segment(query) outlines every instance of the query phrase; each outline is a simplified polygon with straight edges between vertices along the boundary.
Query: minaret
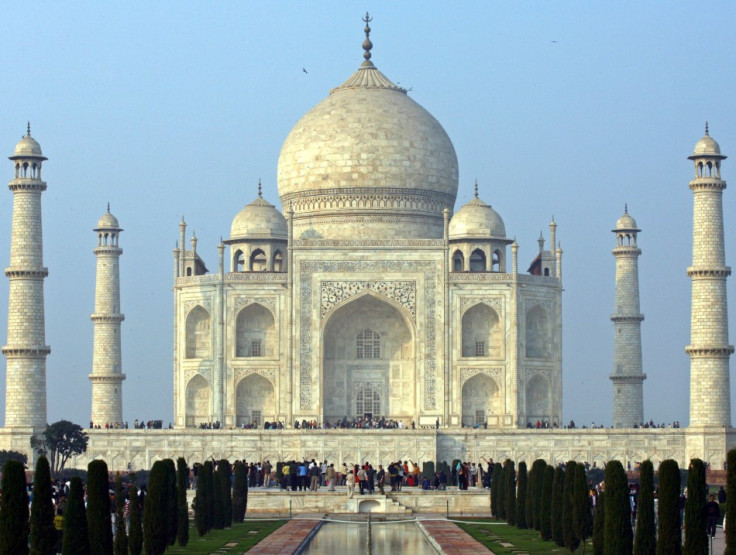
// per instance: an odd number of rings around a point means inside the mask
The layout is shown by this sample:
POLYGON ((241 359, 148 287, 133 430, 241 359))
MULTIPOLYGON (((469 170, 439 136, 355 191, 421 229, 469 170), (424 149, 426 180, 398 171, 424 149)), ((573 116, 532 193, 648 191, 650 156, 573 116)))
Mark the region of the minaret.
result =
POLYGON ((693 223, 693 253, 692 266, 686 271, 692 282, 691 323, 691 341, 686 350, 691 360, 690 409, 690 426, 731 426, 729 364, 729 357, 735 350, 728 340, 728 326, 726 280, 732 271, 725 264, 722 195, 727 183, 721 179, 720 169, 721 161, 727 157, 722 155, 718 143, 710 137, 706 123, 705 135, 695 146, 694 153, 688 158, 694 161, 695 177, 689 184, 694 200, 693 223))
POLYGON ((122 383, 126 376, 122 372, 121 341, 121 326, 124 316, 120 311, 120 293, 119 258, 123 251, 119 246, 119 235, 122 230, 119 226, 118 220, 109 212, 109 203, 107 212, 101 217, 96 228, 98 239, 97 247, 93 251, 97 259, 95 299, 95 308, 91 318, 94 325, 93 362, 92 372, 89 376, 92 386, 91 420, 94 425, 103 427, 107 424, 113 425, 122 423, 122 383))
POLYGON ((9 291, 7 345, 1 350, 7 359, 5 427, 33 427, 40 430, 46 426, 46 356, 51 352, 45 341, 45 326, 43 284, 49 272, 43 265, 43 255, 41 195, 47 186, 41 179, 41 165, 47 158, 43 156, 39 143, 32 138, 29 124, 27 133, 16 146, 14 154, 8 158, 15 164, 15 179, 8 184, 14 198, 11 238, 10 265, 4 272, 9 279, 9 291))
POLYGON ((625 212, 618 220, 613 231, 616 235, 616 246, 612 252, 616 260, 615 311, 611 318, 614 325, 614 370, 610 378, 614 387, 612 425, 616 428, 630 428, 643 422, 643 382, 647 377, 642 371, 641 326, 644 316, 640 312, 638 268, 638 257, 642 254, 637 245, 637 234, 641 231, 625 206, 625 212))

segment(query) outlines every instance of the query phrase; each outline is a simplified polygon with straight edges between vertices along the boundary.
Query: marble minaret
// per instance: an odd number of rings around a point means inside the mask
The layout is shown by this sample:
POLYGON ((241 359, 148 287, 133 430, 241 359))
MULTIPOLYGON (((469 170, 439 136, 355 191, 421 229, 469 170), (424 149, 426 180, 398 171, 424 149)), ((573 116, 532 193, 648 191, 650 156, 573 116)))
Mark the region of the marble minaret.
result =
POLYGON ((731 426, 729 359, 735 348, 728 342, 728 322, 726 281, 732 270, 725 263, 722 193, 727 183, 721 179, 721 161, 727 157, 722 155, 718 143, 710 137, 706 123, 705 135, 695 146, 694 152, 689 158, 695 165, 695 177, 689 184, 694 199, 693 220, 693 253, 692 264, 686 271, 692 282, 691 319, 691 339, 686 351, 691 358, 690 407, 690 426, 731 426))
POLYGON ((626 206, 625 212, 618 220, 613 231, 616 235, 616 246, 612 252, 616 260, 615 311, 611 318, 614 325, 614 370, 610 378, 614 387, 612 425, 616 428, 630 428, 643 422, 643 382, 647 377, 642 371, 641 326, 644 316, 640 312, 638 268, 638 258, 642 252, 637 245, 637 235, 641 230, 637 228, 636 222, 629 214, 626 206))
POLYGON ((41 179, 41 165, 47 158, 43 156, 39 143, 31 137, 29 124, 27 133, 16 146, 14 154, 9 157, 15 165, 15 178, 8 184, 14 199, 11 238, 10 264, 4 272, 9 279, 9 291, 7 343, 2 350, 7 359, 5 428, 28 427, 39 429, 46 427, 46 357, 51 352, 45 341, 44 282, 49 270, 43 266, 43 255, 41 195, 48 185, 41 179))
POLYGON ((122 423, 122 386, 125 376, 122 372, 121 341, 120 331, 124 316, 120 311, 120 293, 119 258, 123 251, 119 246, 119 235, 122 231, 116 218, 110 213, 108 204, 108 211, 100 219, 96 228, 98 243, 94 251, 97 261, 95 300, 95 311, 91 317, 94 325, 93 368, 89 378, 92 383, 92 401, 91 420, 94 425, 103 427, 107 424, 113 425, 122 423))

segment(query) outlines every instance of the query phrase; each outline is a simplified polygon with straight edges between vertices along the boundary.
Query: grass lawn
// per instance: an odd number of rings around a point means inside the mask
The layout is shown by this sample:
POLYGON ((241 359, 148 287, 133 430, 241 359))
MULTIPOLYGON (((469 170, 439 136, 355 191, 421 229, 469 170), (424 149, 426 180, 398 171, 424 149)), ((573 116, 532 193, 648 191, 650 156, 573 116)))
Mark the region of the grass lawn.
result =
POLYGON ((187 546, 183 548, 176 544, 167 550, 166 554, 194 554, 209 555, 215 552, 219 554, 240 553, 248 550, 264 538, 283 525, 286 521, 247 521, 241 524, 235 524, 230 528, 222 530, 213 530, 208 534, 202 537, 198 535, 196 528, 190 524, 189 539, 187 546))
MULTIPOLYGON (((522 551, 532 554, 561 553, 570 553, 567 548, 557 546, 554 542, 541 540, 538 531, 530 530, 523 530, 503 524, 463 524, 455 522, 460 527, 481 543, 498 555, 512 554, 522 551), (506 546, 502 544, 511 544, 512 546, 506 546)), ((592 544, 589 539, 586 545, 586 553, 593 553, 592 544)))

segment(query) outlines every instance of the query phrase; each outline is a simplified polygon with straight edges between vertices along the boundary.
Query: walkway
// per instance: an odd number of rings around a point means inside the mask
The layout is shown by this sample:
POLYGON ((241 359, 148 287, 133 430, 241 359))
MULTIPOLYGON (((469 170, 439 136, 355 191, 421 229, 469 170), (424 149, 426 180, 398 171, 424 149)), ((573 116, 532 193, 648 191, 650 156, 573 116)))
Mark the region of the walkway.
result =
POLYGON ((439 547, 442 553, 449 555, 477 555, 480 553, 492 553, 483 545, 453 523, 448 521, 432 520, 420 521, 420 524, 435 543, 435 547, 439 547))
POLYGON ((249 555, 253 554, 268 555, 292 555, 296 550, 320 523, 318 519, 324 515, 311 515, 310 520, 303 520, 297 519, 289 521, 257 544, 247 552, 249 555))

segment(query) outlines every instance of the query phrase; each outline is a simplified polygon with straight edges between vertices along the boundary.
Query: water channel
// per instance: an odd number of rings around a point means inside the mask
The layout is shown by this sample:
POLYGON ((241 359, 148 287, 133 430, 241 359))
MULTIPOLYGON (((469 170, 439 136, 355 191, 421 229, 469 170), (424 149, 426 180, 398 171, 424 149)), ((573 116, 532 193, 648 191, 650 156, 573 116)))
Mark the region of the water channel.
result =
POLYGON ((415 555, 436 555, 437 552, 425 535, 414 522, 372 522, 370 526, 364 522, 325 522, 305 547, 297 553, 314 555, 327 553, 352 554, 393 555, 404 553, 415 555))

